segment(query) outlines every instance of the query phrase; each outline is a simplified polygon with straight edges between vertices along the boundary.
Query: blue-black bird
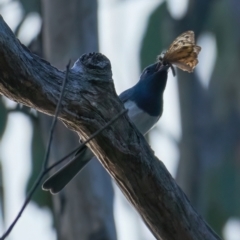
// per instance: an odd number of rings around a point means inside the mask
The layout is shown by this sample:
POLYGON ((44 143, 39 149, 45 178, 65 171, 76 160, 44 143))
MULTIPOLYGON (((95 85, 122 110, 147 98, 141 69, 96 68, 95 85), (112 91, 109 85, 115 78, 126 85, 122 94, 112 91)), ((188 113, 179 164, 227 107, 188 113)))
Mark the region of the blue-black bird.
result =
MULTIPOLYGON (((141 75, 139 80, 136 85, 120 94, 119 97, 123 104, 126 109, 128 109, 128 115, 131 120, 135 125, 140 132, 144 135, 155 125, 161 116, 163 111, 163 94, 166 85, 168 74, 169 65, 162 65, 158 62, 149 66, 145 68, 141 75)), ((50 190, 53 194, 57 193, 62 190, 83 167, 89 162, 94 155, 86 146, 80 153, 76 153, 80 156, 68 163, 64 166, 52 176, 46 180, 43 184, 43 190, 50 190)))

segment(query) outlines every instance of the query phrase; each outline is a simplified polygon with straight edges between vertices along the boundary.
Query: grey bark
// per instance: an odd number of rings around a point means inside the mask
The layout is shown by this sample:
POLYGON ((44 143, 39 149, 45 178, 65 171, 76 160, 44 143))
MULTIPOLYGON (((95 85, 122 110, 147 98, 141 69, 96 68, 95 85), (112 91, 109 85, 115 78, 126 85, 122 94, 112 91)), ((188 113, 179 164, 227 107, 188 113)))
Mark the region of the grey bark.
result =
MULTIPOLYGON (((185 195, 178 186, 165 167, 155 156, 144 138, 129 120, 126 114, 115 123, 91 141, 88 146, 114 179, 127 198, 137 210, 153 234, 158 239, 171 240, 188 239, 205 240, 220 239, 194 209, 185 195)), ((100 54, 89 54, 81 58, 78 63, 80 71, 76 72, 70 72, 59 117, 63 123, 86 139, 97 130, 102 127, 124 109, 116 94, 113 83, 110 62, 106 57, 100 54)), ((33 108, 49 115, 53 115, 60 93, 61 86, 65 74, 53 67, 45 61, 34 55, 21 45, 1 17, 0 22, 0 93, 13 100, 33 108)))
MULTIPOLYGON (((73 240, 78 239, 81 235, 81 240, 97 240, 101 239, 106 240, 114 240, 117 238, 113 214, 113 191, 111 179, 105 170, 98 161, 94 161, 87 165, 83 172, 76 177, 60 194, 53 196, 57 227, 58 237, 59 240, 73 240)), ((48 61, 59 69, 64 69, 70 58, 74 62, 82 53, 87 52, 98 51, 97 7, 97 0, 50 0, 42 0, 43 22, 43 44, 44 56, 48 61)), ((75 146, 79 145, 79 138, 76 133, 69 131, 61 122, 57 127, 55 133, 55 138, 52 149, 52 160, 56 161, 67 153, 75 146)), ((41 122, 46 135, 52 120, 41 114, 41 122)))

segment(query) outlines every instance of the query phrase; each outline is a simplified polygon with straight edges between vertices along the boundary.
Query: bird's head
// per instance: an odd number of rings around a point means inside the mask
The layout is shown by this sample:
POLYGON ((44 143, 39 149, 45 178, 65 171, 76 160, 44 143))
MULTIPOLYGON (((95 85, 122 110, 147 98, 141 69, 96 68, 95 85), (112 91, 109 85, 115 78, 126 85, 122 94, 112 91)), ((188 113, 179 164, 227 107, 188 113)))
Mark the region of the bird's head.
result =
POLYGON ((151 65, 144 69, 144 70, 141 75, 140 80, 132 89, 132 94, 131 98, 136 102, 138 106, 146 112, 147 112, 152 116, 160 116, 162 112, 163 104, 163 93, 165 89, 167 81, 169 65, 164 65, 158 62, 156 63, 151 65))
POLYGON ((156 63, 151 65, 145 68, 141 75, 140 80, 138 83, 138 86, 144 94, 150 95, 158 97, 162 95, 165 89, 167 81, 168 75, 168 70, 170 66, 168 65, 164 65, 159 62, 156 63))
POLYGON ((141 81, 145 81, 151 79, 156 79, 158 81, 166 81, 168 73, 169 65, 164 65, 158 62, 156 63, 151 65, 145 68, 141 75, 140 80, 141 81))
POLYGON ((131 88, 127 90, 120 95, 120 99, 124 102, 130 100, 136 103, 138 107, 152 116, 157 116, 157 117, 161 116, 163 103, 163 92, 164 92, 167 80, 169 66, 165 66, 158 62, 158 63, 153 64, 144 69, 137 84, 131 88))

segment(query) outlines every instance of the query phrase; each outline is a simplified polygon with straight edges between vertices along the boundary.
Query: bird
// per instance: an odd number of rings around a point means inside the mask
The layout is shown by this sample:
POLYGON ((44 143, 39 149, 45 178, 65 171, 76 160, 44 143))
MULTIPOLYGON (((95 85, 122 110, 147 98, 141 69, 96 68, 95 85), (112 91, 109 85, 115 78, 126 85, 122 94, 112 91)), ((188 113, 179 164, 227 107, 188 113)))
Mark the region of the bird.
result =
MULTIPOLYGON (((168 76, 168 72, 170 65, 164 65, 159 62, 157 62, 145 68, 142 73, 138 82, 132 87, 126 90, 118 96, 122 102, 124 106, 128 110, 127 114, 130 119, 135 125, 141 134, 145 135, 153 128, 160 118, 162 114, 163 110, 163 95, 166 85, 168 76)), ((81 151, 76 153, 78 156, 64 166, 54 174, 51 176, 43 183, 42 188, 44 190, 49 191, 53 194, 60 192, 84 167, 94 156, 90 149, 86 146, 81 151)))

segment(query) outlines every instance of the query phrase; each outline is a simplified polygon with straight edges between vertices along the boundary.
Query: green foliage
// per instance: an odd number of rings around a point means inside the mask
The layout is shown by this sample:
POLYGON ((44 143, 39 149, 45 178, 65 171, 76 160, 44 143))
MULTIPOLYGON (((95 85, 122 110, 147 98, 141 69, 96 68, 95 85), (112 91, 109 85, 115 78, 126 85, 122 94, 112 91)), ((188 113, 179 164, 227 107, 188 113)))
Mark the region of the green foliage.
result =
MULTIPOLYGON (((3 99, 0 95, 0 140, 2 139, 7 123, 7 119, 8 113, 6 108, 3 102, 3 99)), ((4 190, 3 181, 2 167, 1 160, 0 161, 0 205, 1 211, 4 215, 4 190)), ((4 218, 4 216, 3 215, 3 220, 4 218)))
POLYGON ((240 131, 239 127, 240 105, 240 84, 238 80, 240 73, 239 65, 240 61, 239 49, 240 43, 240 35, 239 28, 240 20, 237 1, 227 1, 200 0, 196 1, 190 1, 185 16, 178 20, 172 18, 169 13, 165 1, 151 14, 146 32, 144 36, 141 51, 141 68, 150 64, 156 59, 156 55, 161 53, 179 34, 187 30, 194 30, 196 37, 206 32, 213 33, 216 38, 217 46, 217 57, 210 83, 209 88, 205 88, 200 84, 198 75, 178 72, 179 99, 182 119, 182 137, 180 147, 180 164, 178 177, 182 185, 181 186, 187 194, 192 203, 214 229, 221 235, 223 226, 230 217, 240 217, 240 210, 239 206, 240 198, 240 174, 239 153, 240 131), (205 160, 210 158, 212 162, 205 160))
POLYGON ((240 217, 240 210, 239 206, 240 198, 240 193, 239 189, 240 183, 240 170, 237 162, 232 161, 235 157, 236 152, 233 148, 228 154, 222 155, 222 159, 218 162, 221 164, 216 165, 213 170, 211 169, 207 170, 205 175, 206 179, 205 194, 205 202, 206 216, 212 227, 219 233, 221 233, 225 223, 231 217, 240 217))
POLYGON ((19 31, 28 14, 33 13, 39 13, 37 14, 41 15, 41 0, 19 0, 19 1, 21 4, 24 11, 23 12, 23 16, 21 20, 16 28, 14 32, 17 37, 19 32, 19 31))
POLYGON ((7 113, 8 113, 6 108, 3 102, 3 99, 0 95, 0 139, 1 139, 4 133, 7 122, 7 113))
MULTIPOLYGON (((42 168, 42 164, 44 159, 45 151, 44 143, 42 137, 42 131, 37 118, 36 118, 32 120, 33 126, 33 133, 31 146, 32 158, 32 169, 30 178, 29 178, 26 191, 28 192, 34 184, 37 177, 40 173, 42 168)), ((36 191, 32 199, 35 203, 41 207, 45 207, 46 206, 52 209, 52 204, 51 195, 47 192, 43 191, 40 186, 36 191)))
POLYGON ((21 3, 24 10, 26 16, 29 13, 36 12, 40 14, 41 12, 41 1, 39 0, 19 0, 20 4, 21 3))
POLYGON ((4 192, 3 177, 2 169, 1 158, 0 160, 0 205, 2 216, 1 216, 4 222, 5 220, 5 214, 4 216, 5 211, 4 196, 5 193, 4 192))
POLYGON ((170 38, 170 34, 164 34, 169 32, 168 29, 170 29, 171 23, 171 18, 169 12, 167 11, 167 7, 166 2, 164 3, 159 5, 157 8, 150 17, 149 20, 148 27, 144 36, 141 49, 141 69, 153 63, 157 58, 157 54, 161 54, 162 50, 167 48, 169 44, 170 38))

